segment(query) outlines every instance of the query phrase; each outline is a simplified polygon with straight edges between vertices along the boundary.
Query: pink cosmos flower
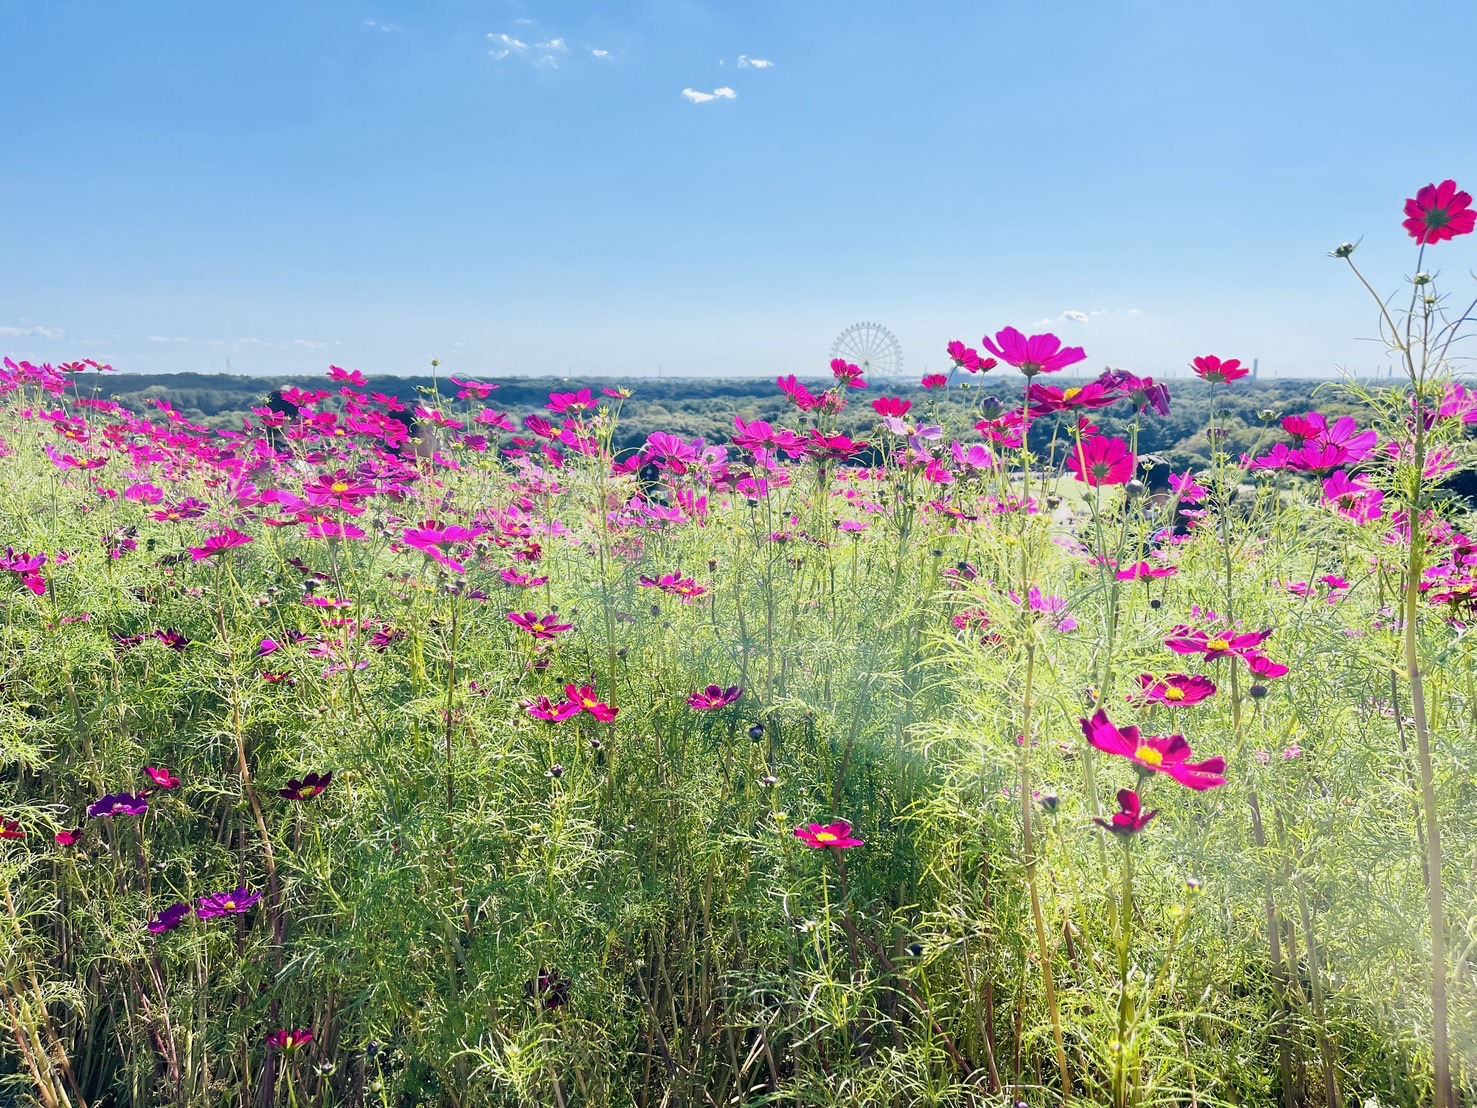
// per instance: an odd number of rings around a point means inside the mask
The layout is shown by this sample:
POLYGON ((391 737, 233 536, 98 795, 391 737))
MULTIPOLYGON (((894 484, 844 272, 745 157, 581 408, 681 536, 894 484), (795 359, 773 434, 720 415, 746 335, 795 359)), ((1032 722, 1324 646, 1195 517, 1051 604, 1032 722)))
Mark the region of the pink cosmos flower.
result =
POLYGON ((510 585, 520 587, 539 587, 545 585, 550 579, 546 576, 531 576, 523 574, 512 568, 502 570, 500 576, 503 582, 510 585))
POLYGON ((1086 359, 1085 352, 1079 347, 1063 348, 1057 336, 1050 334, 1027 337, 1013 327, 1007 327, 996 334, 994 342, 987 336, 982 339, 982 345, 998 358, 1019 370, 1024 376, 1031 377, 1040 373, 1055 372, 1086 359))
POLYGON ((1473 232, 1477 224, 1477 213, 1471 209, 1472 197, 1466 191, 1458 191, 1455 181, 1448 179, 1439 185, 1429 184, 1419 189, 1416 198, 1406 200, 1404 210, 1406 216, 1403 225, 1409 234, 1423 247, 1473 232))
POLYGON ((687 704, 695 710, 704 711, 717 710, 733 704, 744 695, 744 690, 735 685, 725 688, 715 685, 709 685, 705 690, 691 694, 687 698, 687 704))
POLYGON ((252 893, 245 885, 233 891, 213 894, 199 898, 199 904, 195 912, 197 917, 203 919, 216 918, 230 914, 243 914, 261 900, 260 893, 252 893))
POLYGON ((1157 809, 1143 814, 1139 795, 1131 790, 1123 789, 1116 792, 1120 810, 1112 816, 1110 821, 1095 817, 1094 822, 1115 834, 1126 836, 1138 834, 1159 814, 1157 809))
POLYGON ((593 409, 597 406, 590 389, 586 388, 573 393, 551 393, 549 402, 545 407, 554 414, 579 413, 593 409))
POLYGON ((854 837, 852 825, 844 819, 827 824, 812 823, 804 827, 795 827, 794 832, 795 836, 808 846, 817 849, 830 848, 840 850, 864 845, 864 841, 854 837))
POLYGON ((1346 472, 1339 471, 1323 480, 1323 503, 1335 507, 1340 514, 1360 524, 1370 523, 1383 517, 1384 492, 1364 485, 1358 478, 1350 478, 1346 472))
POLYGON ((811 411, 821 406, 823 401, 810 392, 807 386, 797 380, 793 374, 776 380, 778 386, 792 401, 802 411, 811 411))
POLYGON ((532 611, 527 613, 508 613, 507 618, 512 622, 539 640, 551 640, 559 634, 571 630, 573 625, 559 623, 556 614, 541 617, 532 611))
POLYGON ((403 535, 405 545, 422 553, 456 573, 465 573, 465 565, 450 556, 450 551, 471 543, 485 532, 485 528, 468 528, 451 524, 445 525, 433 520, 422 523, 420 527, 406 530, 403 535))
POLYGON ((1195 755, 1182 735, 1160 736, 1141 736, 1138 727, 1117 728, 1108 718, 1105 712, 1100 709, 1091 720, 1080 720, 1084 734, 1093 747, 1106 753, 1125 758, 1147 771, 1165 774, 1184 786, 1199 791, 1226 784, 1224 758, 1217 757, 1197 763, 1188 760, 1195 755))
POLYGON ((947 344, 946 351, 957 367, 971 373, 986 372, 996 367, 999 362, 992 358, 981 359, 977 351, 966 346, 960 340, 953 340, 947 344))
POLYGON ((1170 650, 1183 655, 1204 654, 1208 660, 1231 656, 1247 659, 1256 653, 1258 647, 1272 635, 1273 629, 1233 636, 1227 632, 1210 632, 1181 625, 1174 629, 1173 636, 1164 643, 1170 650))
POLYGON ((1161 679, 1149 674, 1142 674, 1138 679, 1144 698, 1172 707, 1185 707, 1200 703, 1216 693, 1216 686, 1208 679, 1199 675, 1170 674, 1161 679))
POLYGON ((707 594, 708 589, 698 584, 695 580, 684 578, 678 574, 666 574, 656 579, 642 573, 638 579, 638 586, 656 588, 667 594, 681 597, 685 603, 690 603, 707 594))
POLYGON ((1197 376, 1209 383, 1230 383, 1250 375, 1250 370, 1243 367, 1238 359, 1223 360, 1213 354, 1194 358, 1191 364, 1197 376))
POLYGON ((522 705, 527 714, 532 718, 547 722, 560 722, 579 714, 583 707, 577 702, 572 701, 556 704, 546 696, 540 696, 536 699, 524 701, 522 705))
POLYGON ((148 922, 147 928, 151 933, 160 934, 176 929, 191 913, 188 904, 183 902, 178 902, 161 911, 158 916, 148 922))
POLYGON ((1086 482, 1090 487, 1109 486, 1127 484, 1133 477, 1136 460, 1126 441, 1095 436, 1085 442, 1067 458, 1067 466, 1079 480, 1086 482))
POLYGON ((198 561, 223 553, 231 549, 243 546, 254 541, 250 536, 232 529, 228 529, 220 533, 209 537, 202 547, 190 548, 192 559, 198 561))
POLYGON ((109 794, 89 806, 86 812, 90 818, 111 818, 119 816, 142 816, 148 812, 148 796, 146 792, 137 795, 127 794, 109 794))
POLYGON ((898 398, 884 397, 873 401, 872 406, 879 415, 885 417, 901 418, 906 415, 912 406, 912 402, 898 398))
POLYGON ((565 691, 568 702, 576 707, 576 711, 585 711, 590 713, 598 722, 612 723, 619 713, 619 709, 611 707, 599 699, 595 689, 591 686, 581 686, 567 685, 565 691))
POLYGON ((1168 481, 1171 491, 1177 494, 1182 503, 1192 504, 1200 502, 1207 494, 1207 490, 1198 485, 1193 471, 1188 470, 1182 475, 1170 474, 1168 481))
POLYGON ((1172 565, 1155 567, 1147 562, 1141 561, 1128 569, 1118 571, 1117 580, 1136 580, 1169 578, 1177 575, 1179 567, 1172 565))
POLYGON ((180 779, 170 774, 169 770, 152 767, 146 767, 144 771, 159 789, 172 790, 179 788, 181 784, 180 779))
POLYGON ((947 387, 948 379, 944 374, 930 374, 924 376, 921 381, 922 387, 926 390, 930 390, 947 387))
POLYGON ((868 383, 861 379, 863 371, 861 368, 842 359, 838 358, 831 361, 830 366, 833 373, 838 382, 841 382, 852 388, 864 389, 868 387, 868 383))
POLYGON ((1099 380, 1080 386, 1064 388, 1031 384, 1027 391, 1028 399, 1032 403, 1031 414, 1038 416, 1077 409, 1094 409, 1110 406, 1120 398, 1113 384, 1099 380))
POLYGON ((1274 662, 1268 658, 1258 653, 1243 657, 1250 672, 1259 679, 1274 680, 1290 673, 1289 667, 1274 662))

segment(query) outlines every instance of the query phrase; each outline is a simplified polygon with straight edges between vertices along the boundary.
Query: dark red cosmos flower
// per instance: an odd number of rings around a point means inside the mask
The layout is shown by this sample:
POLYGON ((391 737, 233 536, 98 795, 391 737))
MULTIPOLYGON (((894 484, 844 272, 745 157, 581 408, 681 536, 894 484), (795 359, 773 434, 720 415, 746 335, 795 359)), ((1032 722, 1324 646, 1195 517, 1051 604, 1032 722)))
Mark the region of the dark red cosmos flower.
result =
POLYGON ((324 774, 308 773, 301 779, 291 779, 285 788, 281 789, 278 794, 282 798, 295 801, 305 801, 315 798, 330 785, 334 775, 332 770, 324 774))
POLYGON ((106 795, 88 807, 87 812, 90 818, 110 818, 123 815, 134 816, 143 816, 148 811, 148 798, 146 792, 136 795, 123 793, 106 795))
POLYGON ((1128 759, 1145 771, 1163 773, 1181 784, 1198 791, 1218 787, 1226 783, 1224 758, 1217 757, 1197 763, 1188 760, 1195 755, 1182 735, 1160 736, 1141 736, 1138 727, 1117 728, 1100 708, 1091 720, 1080 720, 1084 734, 1093 747, 1107 753, 1128 759))
POLYGON ((539 640, 551 640, 559 634, 572 629, 572 625, 559 623, 556 615, 552 614, 542 617, 533 612, 526 613, 508 613, 507 618, 512 622, 539 640))
POLYGON ((1251 371, 1243 367, 1238 359, 1223 360, 1213 354, 1194 358, 1191 364, 1197 376, 1210 383, 1228 383, 1249 376, 1251 371))
POLYGON ((912 407, 911 401, 890 397, 885 397, 872 401, 872 407, 880 416, 898 418, 905 416, 912 407))
POLYGON ((190 640, 176 630, 171 628, 154 632, 152 636, 168 647, 181 652, 190 645, 190 640))
POLYGON ((9 821, 0 819, 0 840, 17 840, 25 838, 25 832, 21 830, 17 821, 9 821))
POLYGON ((189 905, 183 902, 178 902, 160 912, 158 916, 147 924, 147 928, 151 933, 160 934, 177 928, 191 913, 189 905))
POLYGON ((1182 625, 1174 629, 1173 636, 1164 643, 1172 651, 1185 655, 1200 653, 1212 660, 1227 656, 1234 656, 1248 659, 1257 653, 1257 648, 1273 634, 1272 629, 1236 636, 1223 632, 1212 633, 1182 625))
POLYGON ((1448 179, 1439 185, 1429 184, 1419 190, 1416 197, 1405 202, 1404 210, 1406 217, 1402 225, 1421 246, 1433 244, 1472 232, 1477 225, 1477 213, 1471 209, 1472 197, 1466 191, 1458 191, 1455 181, 1448 179))
POLYGON ((1136 460, 1127 443, 1122 440, 1094 436, 1086 441, 1069 455, 1066 466, 1079 478, 1091 487, 1119 485, 1126 484, 1132 479, 1136 460))
POLYGON ((744 695, 744 690, 737 686, 732 686, 725 688, 715 685, 709 685, 705 690, 688 695, 687 704, 695 710, 704 711, 717 710, 733 704, 744 695))
POLYGON ((312 1031, 305 1029, 282 1029, 270 1033, 267 1037, 267 1044, 287 1054, 294 1053, 313 1041, 314 1036, 312 1031))
POLYGON ((1198 675, 1170 674, 1161 679, 1149 674, 1142 674, 1138 679, 1144 698, 1172 707, 1185 707, 1200 703, 1216 693, 1216 686, 1209 679, 1198 675))
POLYGON ((171 775, 168 770, 151 767, 146 767, 144 771, 159 789, 170 790, 179 788, 181 784, 180 779, 171 775))
POLYGON ((65 846, 72 846, 77 844, 81 839, 84 831, 80 828, 75 830, 64 830, 56 833, 54 838, 58 845, 65 846))
POLYGON ((217 918, 229 914, 243 914, 261 900, 261 894, 251 892, 245 885, 235 890, 213 894, 199 898, 199 905, 195 911, 197 917, 203 919, 217 918))
POLYGON ((1132 790, 1122 789, 1116 792, 1120 810, 1111 817, 1111 821, 1098 818, 1093 819, 1095 823, 1115 834, 1125 836, 1138 835, 1159 814, 1157 809, 1143 814, 1139 795, 1132 790))
POLYGON ((570 984, 569 980, 556 971, 541 970, 535 978, 525 984, 525 997, 540 1003, 546 1009, 553 1009, 565 1005, 569 998, 570 984))

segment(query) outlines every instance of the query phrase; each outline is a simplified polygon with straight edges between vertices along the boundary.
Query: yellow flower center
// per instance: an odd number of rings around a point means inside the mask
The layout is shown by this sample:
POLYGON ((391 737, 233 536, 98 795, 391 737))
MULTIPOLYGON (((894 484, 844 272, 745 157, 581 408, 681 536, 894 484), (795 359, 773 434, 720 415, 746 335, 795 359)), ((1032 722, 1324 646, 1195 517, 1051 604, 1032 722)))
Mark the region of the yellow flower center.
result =
POLYGON ((582 702, 583 707, 587 709, 594 709, 598 704, 598 702, 589 698, 585 698, 582 702))
POLYGON ((1141 763, 1157 768, 1162 765, 1163 757, 1160 751, 1148 746, 1140 746, 1135 752, 1134 758, 1141 763))
POLYGON ((1071 401, 1081 394, 1082 389, 1077 387, 1065 389, 1063 395, 1063 401, 1071 401))
POLYGON ((833 833, 826 831, 822 831, 815 834, 815 839, 819 842, 832 842, 837 841, 838 836, 833 833))
POLYGON ((343 482, 334 482, 330 487, 332 492, 339 494, 346 492, 349 488, 349 485, 343 482))
POLYGON ((1164 699, 1171 701, 1183 701, 1185 697, 1184 691, 1180 688, 1171 686, 1166 688, 1164 692, 1164 699))
POLYGON ((228 910, 233 910, 237 907, 234 899, 228 898, 224 903, 224 908, 228 910))
POLYGON ((536 622, 531 626, 531 630, 536 633, 541 633, 545 631, 545 625, 541 622, 536 622))
POLYGON ((1213 652, 1224 652, 1230 649, 1230 645, 1229 641, 1222 638, 1214 638, 1207 641, 1207 649, 1213 652))

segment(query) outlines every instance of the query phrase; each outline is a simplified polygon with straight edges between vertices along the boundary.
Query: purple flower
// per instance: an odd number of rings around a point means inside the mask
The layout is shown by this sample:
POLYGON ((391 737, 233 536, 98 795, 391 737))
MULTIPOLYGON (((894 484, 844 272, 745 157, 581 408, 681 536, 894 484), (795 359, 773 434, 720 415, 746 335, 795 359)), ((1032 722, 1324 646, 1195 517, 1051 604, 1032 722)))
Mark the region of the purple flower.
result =
POLYGON ((177 928, 191 913, 188 903, 178 902, 160 912, 158 916, 147 924, 148 930, 156 934, 167 932, 177 928))
POLYGON ((136 795, 122 793, 106 795, 101 799, 88 807, 87 811, 90 818, 108 818, 121 815, 142 816, 148 811, 148 799, 146 795, 136 795))
POLYGON ((262 895, 250 892, 247 887, 243 886, 233 891, 218 893, 199 898, 199 907, 194 911, 197 917, 203 919, 215 918, 230 914, 243 914, 260 901, 262 895))
POLYGON ((710 685, 705 690, 688 695, 687 702, 694 710, 709 711, 723 708, 736 702, 743 694, 743 690, 737 686, 725 688, 715 685, 710 685))

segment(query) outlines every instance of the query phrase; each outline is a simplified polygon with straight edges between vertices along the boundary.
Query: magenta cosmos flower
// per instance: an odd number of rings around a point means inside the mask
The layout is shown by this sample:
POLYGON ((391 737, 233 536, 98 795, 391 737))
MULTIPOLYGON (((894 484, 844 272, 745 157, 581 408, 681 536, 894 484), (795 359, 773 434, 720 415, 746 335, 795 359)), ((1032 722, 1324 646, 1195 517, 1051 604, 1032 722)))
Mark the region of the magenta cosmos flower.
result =
POLYGON ((1127 484, 1133 477, 1136 460, 1127 443, 1121 440, 1095 436, 1087 440, 1067 458, 1067 465, 1077 478, 1092 487, 1120 485, 1127 484))
POLYGON ((1165 774, 1188 788, 1202 791, 1226 784, 1224 759, 1219 756, 1197 763, 1188 760, 1195 755, 1182 735, 1160 736, 1141 736, 1138 727, 1117 728, 1108 718, 1105 712, 1100 709, 1091 720, 1080 720, 1084 734, 1093 747, 1106 753, 1125 758, 1147 771, 1165 774))
POLYGON ((199 898, 199 905, 194 912, 198 918, 205 919, 215 918, 230 914, 243 914, 261 900, 260 893, 252 893, 247 887, 243 886, 233 891, 212 894, 199 898))
POLYGON ((1171 650, 1182 655, 1201 654, 1212 660, 1227 656, 1233 656, 1248 659, 1257 653, 1257 648, 1273 633, 1272 629, 1247 634, 1232 636, 1222 632, 1211 633, 1181 625, 1175 628, 1173 636, 1164 643, 1171 650))
POLYGON ((1029 377, 1042 373, 1055 372, 1084 360, 1086 356, 1081 347, 1062 348, 1059 338, 1053 334, 1034 335, 1028 338, 1015 328, 1007 327, 996 334, 994 342, 987 336, 981 339, 982 345, 993 354, 1029 377))
POLYGON ((254 541, 249 535, 230 529, 209 537, 202 547, 190 548, 192 559, 198 561, 223 553, 231 549, 249 544, 254 541))
POLYGON ((450 556, 450 551, 468 544, 486 532, 484 528, 467 528, 456 525, 443 525, 436 521, 426 521, 417 528, 407 529, 402 536, 405 545, 422 553, 456 573, 465 573, 465 566, 450 556))
POLYGON ((947 344, 946 352, 957 367, 972 373, 987 372, 997 366, 998 362, 992 358, 981 359, 977 351, 966 346, 960 340, 953 340, 947 344))
POLYGON ((1140 798, 1136 792, 1126 789, 1116 792, 1120 810, 1112 816, 1110 821, 1095 817, 1095 823, 1117 835, 1128 836, 1139 834, 1159 814, 1157 809, 1143 814, 1140 798))
POLYGON ((611 707, 599 699, 596 690, 591 686, 581 686, 567 685, 565 689, 567 700, 566 707, 571 704, 575 706, 576 710, 589 712, 598 722, 611 723, 616 719, 620 709, 611 707))
POLYGON ((706 711, 720 709, 733 704, 744 695, 744 690, 737 686, 732 686, 725 688, 715 685, 709 685, 705 690, 691 694, 687 698, 687 704, 695 710, 706 711))
POLYGON ((1199 675, 1170 674, 1161 679, 1149 674, 1142 674, 1138 679, 1144 698, 1172 707, 1185 707, 1200 703, 1216 693, 1216 686, 1208 679, 1199 675))
POLYGON ((863 840, 853 837, 851 824, 843 819, 829 824, 812 823, 805 827, 798 827, 794 829, 795 836, 810 847, 818 849, 830 848, 845 849, 864 845, 863 840))
POLYGON ((1402 225, 1421 246, 1433 244, 1473 232, 1477 224, 1477 214, 1471 209, 1472 197, 1466 191, 1458 191, 1455 181, 1447 179, 1439 185, 1429 184, 1419 190, 1416 197, 1405 202, 1404 210, 1406 217, 1402 225))
POLYGON ((583 709, 578 702, 572 701, 557 704, 545 696, 540 696, 535 699, 524 701, 522 705, 530 717, 547 722, 560 722, 578 714, 583 709))
POLYGON ((559 623, 556 615, 552 614, 542 617, 533 612, 523 613, 508 613, 507 618, 512 622, 539 640, 551 640, 559 634, 571 630, 573 625, 559 623))
POLYGON ((170 790, 179 788, 181 784, 180 779, 172 775, 168 770, 152 767, 146 767, 144 771, 159 789, 170 790))
POLYGON ((333 770, 323 774, 307 773, 303 779, 291 779, 285 788, 279 790, 278 795, 285 799, 296 801, 305 801, 315 798, 328 788, 334 778, 333 770))
POLYGON ((267 1044, 287 1054, 294 1053, 313 1041, 314 1035, 312 1031, 305 1029, 282 1029, 270 1033, 267 1037, 267 1044))
POLYGON ((178 902, 160 912, 158 916, 148 922, 147 927, 151 933, 159 934, 174 930, 192 913, 188 904, 183 902, 178 902))
POLYGON ((1238 359, 1222 359, 1213 355, 1207 355, 1194 358, 1191 364, 1197 376, 1209 383, 1229 383, 1250 375, 1250 370, 1242 366, 1238 359))

